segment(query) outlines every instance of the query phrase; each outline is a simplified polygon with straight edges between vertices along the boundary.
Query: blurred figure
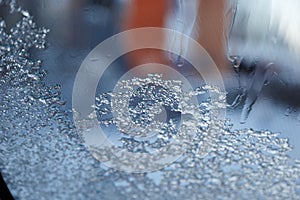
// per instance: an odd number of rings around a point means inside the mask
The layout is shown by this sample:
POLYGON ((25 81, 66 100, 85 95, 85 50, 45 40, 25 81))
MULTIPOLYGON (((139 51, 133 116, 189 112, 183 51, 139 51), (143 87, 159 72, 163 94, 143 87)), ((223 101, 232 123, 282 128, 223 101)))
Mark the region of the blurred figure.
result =
MULTIPOLYGON (((151 1, 137 0, 133 0, 131 1, 125 1, 128 3, 125 7, 124 16, 122 20, 121 27, 124 30, 145 27, 164 27, 167 14, 171 6, 172 1, 166 0, 155 0, 151 1)), ((155 49, 145 49, 141 50, 138 50, 128 54, 126 58, 127 58, 130 66, 133 67, 150 62, 154 63, 169 64, 169 62, 166 55, 163 51, 155 49)), ((132 38, 128 38, 128 41, 134 41, 135 38, 137 41, 140 36, 136 35, 132 35, 132 38)), ((156 38, 158 40, 162 43, 164 42, 164 34, 156 38)), ((131 45, 130 43, 125 45, 131 45)))
MULTIPOLYGON (((224 19, 224 15, 227 10, 227 1, 211 0, 191 0, 187 1, 181 0, 155 0, 151 1, 139 0, 128 1, 125 12, 122 24, 122 29, 125 30, 143 27, 163 27, 173 29, 191 37, 200 43, 208 52, 212 57, 218 66, 223 69, 227 65, 227 61, 225 53, 225 37, 227 29, 223 23, 224 19)), ((166 36, 162 35, 160 39, 163 43, 165 39, 164 37, 171 37, 173 42, 169 48, 177 48, 181 49, 182 55, 176 55, 179 56, 170 62, 166 53, 158 50, 140 50, 127 56, 132 66, 134 66, 151 61, 166 64, 174 63, 180 66, 183 65, 182 60, 188 47, 187 41, 182 38, 172 38, 175 36, 166 36)))
MULTIPOLYGON (((138 0, 133 0, 128 2, 123 21, 123 30, 142 27, 166 27, 183 33, 193 38, 201 44, 211 56, 221 71, 228 69, 228 60, 237 72, 243 71, 252 72, 253 76, 245 76, 250 79, 243 82, 246 83, 241 85, 241 94, 238 95, 232 106, 238 105, 244 96, 246 99, 241 116, 241 122, 244 123, 248 116, 264 84, 268 82, 275 76, 290 83, 291 82, 298 84, 300 43, 300 15, 299 17, 300 2, 296 0, 288 0, 284 1, 272 0, 227 0, 223 1, 217 0, 176 0, 172 1, 166 0, 156 0, 152 1, 138 0), (296 79, 289 76, 296 74, 296 79)), ((151 61, 168 64, 184 65, 183 58, 189 45, 181 38, 174 38, 170 48, 179 48, 181 53, 177 58, 173 58, 171 63, 167 58, 166 53, 156 50, 141 50, 128 56, 129 62, 134 66, 151 61)), ((161 36, 160 40, 163 42, 165 36, 161 36)))
POLYGON ((255 0, 251 1, 243 0, 234 0, 234 18, 229 37, 228 50, 228 57, 236 71, 247 70, 245 71, 253 72, 253 76, 249 76, 251 80, 240 80, 245 82, 241 96, 246 96, 246 100, 241 115, 241 123, 245 123, 250 111, 265 83, 269 83, 274 76, 287 85, 299 85, 299 80, 300 70, 299 66, 300 60, 300 16, 299 12, 300 6, 300 2, 296 0, 279 1, 275 0, 255 0))

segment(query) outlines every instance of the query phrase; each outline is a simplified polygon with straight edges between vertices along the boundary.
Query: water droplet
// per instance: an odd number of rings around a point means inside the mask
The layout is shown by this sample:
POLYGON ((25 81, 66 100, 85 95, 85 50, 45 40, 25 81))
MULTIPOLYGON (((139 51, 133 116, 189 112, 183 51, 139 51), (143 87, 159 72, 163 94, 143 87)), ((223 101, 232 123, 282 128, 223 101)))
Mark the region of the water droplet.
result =
POLYGON ((29 18, 30 16, 29 12, 24 10, 22 10, 21 13, 23 16, 29 18))
POLYGON ((184 58, 180 56, 178 56, 176 62, 176 66, 179 67, 183 67, 185 62, 184 58))

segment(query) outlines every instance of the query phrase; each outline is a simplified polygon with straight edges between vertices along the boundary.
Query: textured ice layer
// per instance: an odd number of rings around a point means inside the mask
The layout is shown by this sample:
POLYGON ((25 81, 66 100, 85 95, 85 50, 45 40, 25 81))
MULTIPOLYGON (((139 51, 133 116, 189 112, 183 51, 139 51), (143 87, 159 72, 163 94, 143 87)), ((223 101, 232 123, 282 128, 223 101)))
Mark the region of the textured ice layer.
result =
MULTIPOLYGON (((100 162, 93 158, 82 142, 63 106, 64 102, 61 98, 59 86, 46 85, 42 80, 46 74, 41 68, 41 61, 30 59, 29 49, 33 48, 44 48, 47 29, 37 27, 28 13, 19 9, 13 12, 23 12, 23 17, 17 25, 9 31, 5 30, 5 21, 1 20, 0 33, 0 55, 1 59, 0 94, 0 109, 1 115, 0 138, 0 168, 14 196, 20 199, 182 199, 300 199, 299 181, 300 169, 300 162, 291 160, 287 155, 291 148, 287 139, 280 138, 279 134, 268 131, 256 131, 249 129, 232 131, 229 125, 220 125, 215 129, 219 134, 206 156, 199 156, 201 138, 195 139, 181 159, 160 171, 152 173, 130 174, 103 167, 100 162)), ((132 151, 136 150, 132 141, 126 141, 123 146, 132 151)), ((137 124, 144 121, 136 119, 137 124)))

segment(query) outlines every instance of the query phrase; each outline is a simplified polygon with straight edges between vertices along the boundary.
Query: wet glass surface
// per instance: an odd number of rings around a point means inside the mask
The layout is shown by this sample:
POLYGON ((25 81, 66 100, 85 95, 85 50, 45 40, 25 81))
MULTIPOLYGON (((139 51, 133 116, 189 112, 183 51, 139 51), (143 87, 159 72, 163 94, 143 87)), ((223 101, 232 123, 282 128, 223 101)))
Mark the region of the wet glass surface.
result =
MULTIPOLYGON (((223 106, 224 93, 220 90, 206 86, 201 76, 188 61, 177 55, 169 55, 173 65, 167 71, 163 67, 151 66, 156 70, 149 70, 142 68, 143 76, 134 67, 144 62, 162 61, 160 52, 132 52, 115 60, 105 71, 97 86, 95 102, 96 117, 101 123, 101 127, 115 144, 134 153, 146 152, 161 148, 168 144, 177 133, 181 120, 188 119, 189 127, 185 132, 195 132, 193 140, 187 148, 186 153, 175 162, 157 171, 141 173, 129 173, 106 167, 97 148, 90 151, 73 121, 72 96, 76 75, 84 59, 99 43, 116 34, 131 27, 135 22, 128 14, 135 14, 135 7, 122 1, 79 0, 75 2, 68 0, 31 1, 23 0, 19 2, 0 0, 0 56, 1 123, 0 136, 0 169, 13 195, 18 199, 204 199, 243 199, 247 198, 262 199, 299 199, 300 152, 299 137, 300 117, 297 70, 291 67, 287 70, 281 66, 268 75, 245 123, 240 123, 246 96, 235 108, 227 106, 226 115, 227 121, 213 121, 213 110, 223 106), (158 127, 148 127, 154 120, 165 120, 169 122, 161 126, 165 127, 156 140, 151 136, 147 141, 129 130, 130 119, 139 125, 140 130, 147 132, 158 127), (188 84, 183 88, 196 92, 188 96, 190 100, 182 99, 180 90, 173 90, 179 82, 158 82, 166 77, 170 80, 188 80, 188 84), (130 94, 128 116, 121 114, 128 110, 119 105, 128 93, 117 93, 129 87, 131 83, 136 93, 130 94), (206 92, 214 92, 220 99, 220 104, 213 104, 207 96, 206 92), (153 76, 148 85, 141 84, 148 73, 153 76), (208 151, 204 153, 202 148, 206 142, 210 143, 208 151), (178 104, 187 106, 187 110, 178 108, 178 104), (196 126, 194 118, 190 120, 192 114, 197 115, 196 126), (152 61, 146 56, 151 54, 155 55, 152 61), (200 106, 188 107, 197 101, 200 106), (142 76, 140 80, 134 80, 135 76, 142 76)), ((227 62, 222 65, 217 64, 222 75, 227 95, 227 103, 231 104, 241 91, 253 83, 258 72, 251 68, 246 57, 237 74, 227 62)), ((190 5, 182 5, 182 1, 175 2, 173 18, 186 16, 185 9, 191 10, 190 5)), ((243 31, 235 30, 244 16, 237 15, 237 20, 232 33, 233 40, 237 38, 236 45, 243 31)), ((213 58, 218 64, 218 58, 208 44, 204 44, 213 58)), ((190 31, 175 25, 181 32, 190 31)), ((114 52, 104 55, 109 59, 114 52)), ((242 51, 231 52, 234 56, 242 51)), ((91 61, 97 62, 98 58, 94 57, 91 61)), ((187 17, 189 22, 194 20, 187 17)))

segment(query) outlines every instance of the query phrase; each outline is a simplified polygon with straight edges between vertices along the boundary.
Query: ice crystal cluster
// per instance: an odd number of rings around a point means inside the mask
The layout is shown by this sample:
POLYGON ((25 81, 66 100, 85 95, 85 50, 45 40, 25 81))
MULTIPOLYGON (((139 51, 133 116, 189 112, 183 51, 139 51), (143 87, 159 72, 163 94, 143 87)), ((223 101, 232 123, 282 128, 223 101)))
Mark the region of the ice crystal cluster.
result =
MULTIPOLYGON (((240 130, 231 130, 229 123, 222 124, 218 123, 212 131, 218 133, 211 144, 206 154, 202 154, 203 135, 214 120, 205 113, 210 112, 208 102, 205 107, 197 107, 197 111, 203 116, 199 132, 188 146, 184 155, 175 162, 158 171, 149 173, 132 174, 107 168, 94 158, 84 145, 75 129, 73 124, 64 108, 64 102, 61 98, 59 86, 46 84, 43 79, 47 74, 42 68, 42 62, 31 57, 28 51, 32 48, 45 48, 47 29, 37 27, 29 13, 12 5, 15 9, 11 12, 19 12, 24 17, 10 30, 6 30, 4 18, 0 20, 0 67, 1 71, 0 80, 0 111, 1 115, 0 138, 0 169, 14 196, 20 199, 194 199, 300 199, 300 161, 289 159, 288 154, 292 149, 287 139, 269 131, 255 131, 250 129, 240 130)), ((136 90, 135 97, 129 98, 129 108, 123 112, 129 112, 131 119, 142 129, 156 120, 148 106, 156 105, 159 111, 162 102, 172 110, 178 108, 178 97, 169 95, 169 102, 160 95, 165 92, 164 87, 154 88, 150 84, 146 86, 142 85, 136 90), (146 113, 138 113, 141 108, 146 113), (140 98, 141 93, 147 95, 140 98), (151 101, 155 98, 156 104, 151 101)), ((96 99, 96 108, 101 125, 112 126, 119 130, 128 131, 120 119, 114 120, 113 108, 124 109, 108 95, 102 95, 96 99)), ((123 147, 131 152, 142 151, 146 142, 131 139, 138 135, 134 132, 127 134, 121 132, 124 136, 121 142, 123 147)), ((164 129, 157 141, 152 143, 154 148, 158 148, 164 145, 176 131, 164 129)), ((0 4, 8 4, 13 1, 0 1, 0 4)), ((168 122, 172 125, 171 118, 167 116, 168 122)), ((174 118, 178 116, 175 111, 174 118)))
POLYGON ((185 92, 182 89, 183 82, 178 80, 163 80, 162 75, 154 74, 148 74, 147 78, 134 78, 130 80, 122 80, 117 83, 115 92, 100 95, 96 100, 96 109, 99 116, 101 124, 108 126, 114 124, 118 130, 109 130, 115 137, 117 134, 121 135, 118 140, 122 142, 123 147, 118 150, 125 150, 119 154, 116 149, 117 145, 112 148, 110 144, 95 147, 94 143, 90 143, 95 157, 101 161, 113 161, 115 168, 121 170, 123 165, 127 168, 132 167, 133 172, 147 172, 159 169, 169 164, 169 162, 159 162, 165 159, 172 158, 175 160, 183 154, 187 147, 189 147, 192 141, 197 139, 199 156, 208 152, 209 146, 217 139, 219 131, 215 131, 216 125, 221 122, 218 119, 218 113, 225 108, 225 96, 216 88, 207 85, 185 92), (198 102, 197 98, 201 96, 203 101, 198 102), (135 153, 124 153, 128 150, 135 153), (108 114, 113 117, 106 119, 108 114), (205 95, 211 97, 206 100, 205 95))

